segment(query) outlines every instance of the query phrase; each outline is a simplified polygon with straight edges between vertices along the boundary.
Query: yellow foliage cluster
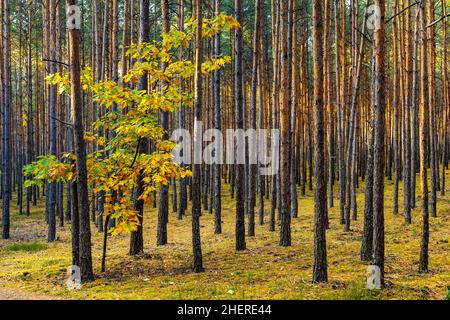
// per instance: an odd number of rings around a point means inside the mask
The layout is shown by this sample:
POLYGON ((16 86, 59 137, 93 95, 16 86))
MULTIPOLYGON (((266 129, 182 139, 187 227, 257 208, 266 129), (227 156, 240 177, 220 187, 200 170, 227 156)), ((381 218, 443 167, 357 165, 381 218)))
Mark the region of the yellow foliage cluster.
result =
MULTIPOLYGON (((88 155, 87 163, 89 184, 94 185, 94 192, 101 192, 105 198, 105 215, 114 218, 116 222, 111 234, 136 230, 139 224, 138 212, 134 209, 132 191, 136 189, 139 182, 143 183, 143 189, 137 198, 148 204, 154 201, 153 193, 162 185, 167 185, 173 177, 189 178, 192 174, 174 163, 171 153, 176 144, 164 139, 166 133, 158 124, 158 111, 173 112, 181 106, 193 106, 193 95, 182 86, 182 80, 192 78, 195 73, 195 66, 191 60, 175 60, 174 52, 187 49, 191 46, 196 26, 192 18, 186 25, 185 32, 174 29, 162 35, 161 42, 131 44, 126 54, 136 62, 118 83, 109 79, 95 83, 92 69, 88 67, 82 71, 81 78, 82 89, 90 93, 97 104, 105 109, 104 114, 92 124, 94 132, 86 132, 84 136, 85 142, 96 146, 95 151, 88 155), (137 90, 135 85, 144 74, 148 76, 149 90, 137 90), (143 139, 157 148, 151 153, 139 152, 143 139)), ((76 177, 72 156, 66 156, 66 160, 52 156, 45 156, 35 163, 26 167, 26 175, 34 177, 26 185, 40 183, 44 180, 57 181, 69 181, 76 177)), ((238 28, 239 24, 231 17, 222 14, 216 17, 204 20, 203 33, 205 37, 212 37, 222 31, 232 28, 238 28)), ((202 71, 204 75, 221 68, 232 61, 228 56, 218 56, 211 59, 205 59, 202 65, 202 71)), ((59 94, 70 93, 70 83, 69 74, 57 74, 47 76, 48 83, 58 86, 59 94)))

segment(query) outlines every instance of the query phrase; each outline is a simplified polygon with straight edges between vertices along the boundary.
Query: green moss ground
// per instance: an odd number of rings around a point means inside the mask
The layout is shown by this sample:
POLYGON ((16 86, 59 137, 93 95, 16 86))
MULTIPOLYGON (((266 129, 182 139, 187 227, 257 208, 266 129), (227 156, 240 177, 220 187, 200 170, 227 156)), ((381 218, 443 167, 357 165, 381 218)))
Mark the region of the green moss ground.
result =
MULTIPOLYGON (((267 225, 256 227, 256 237, 247 239, 248 250, 237 253, 234 249, 234 200, 230 200, 228 186, 224 186, 223 207, 224 234, 213 235, 213 217, 206 212, 201 219, 202 245, 206 273, 197 274, 191 273, 191 236, 190 215, 182 221, 176 220, 175 214, 171 213, 168 229, 169 245, 156 248, 156 210, 145 212, 144 224, 145 254, 140 257, 128 257, 129 234, 110 238, 106 273, 100 273, 102 236, 93 229, 93 257, 96 280, 77 291, 70 291, 65 288, 66 268, 71 264, 70 249, 70 226, 58 230, 58 241, 46 245, 46 227, 43 216, 43 207, 34 208, 31 217, 18 216, 13 206, 11 240, 0 240, 0 286, 17 288, 61 298, 78 299, 443 299, 448 295, 447 288, 450 284, 450 190, 445 197, 438 196, 438 218, 430 218, 430 273, 418 274, 418 264, 421 229, 420 209, 413 210, 413 225, 405 225, 402 215, 394 216, 392 212, 393 185, 387 181, 385 208, 386 230, 386 274, 387 288, 381 291, 368 291, 364 287, 367 265, 359 261, 362 226, 363 199, 364 185, 360 186, 358 194, 358 221, 352 221, 352 232, 344 233, 339 222, 338 205, 329 211, 331 228, 327 234, 329 284, 311 284, 313 257, 313 192, 308 192, 306 197, 299 197, 299 218, 292 221, 292 248, 282 248, 278 246, 278 230, 274 233, 267 231, 267 225)), ((400 195, 400 209, 403 201, 400 195)))

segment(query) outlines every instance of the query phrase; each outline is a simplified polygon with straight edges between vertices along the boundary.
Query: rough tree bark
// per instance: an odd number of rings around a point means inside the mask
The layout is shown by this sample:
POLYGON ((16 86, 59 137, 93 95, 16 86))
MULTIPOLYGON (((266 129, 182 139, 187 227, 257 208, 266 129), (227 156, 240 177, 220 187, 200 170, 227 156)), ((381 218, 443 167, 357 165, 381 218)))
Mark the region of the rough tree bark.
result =
POLYGON ((313 282, 328 282, 327 267, 326 238, 326 218, 327 202, 326 198, 325 157, 324 142, 325 138, 324 129, 324 113, 323 90, 324 79, 323 72, 323 25, 322 0, 313 0, 313 31, 314 91, 314 106, 313 110, 314 120, 314 185, 314 250, 313 282))
MULTIPOLYGON (((71 105, 73 117, 74 137, 76 158, 77 178, 78 203, 79 211, 80 241, 80 258, 81 280, 85 282, 93 280, 94 278, 92 267, 91 242, 90 220, 89 213, 89 199, 87 179, 86 154, 86 147, 84 139, 84 128, 82 118, 83 102, 80 75, 80 54, 79 50, 80 30, 76 29, 69 29, 70 63, 71 95, 71 105)), ((77 5, 77 0, 68 0, 67 5, 77 5)))
POLYGON ((1 62, 3 62, 3 70, 1 70, 3 74, 2 80, 3 96, 3 140, 3 164, 2 173, 3 177, 2 196, 3 203, 2 212, 2 239, 9 239, 10 235, 10 213, 11 183, 11 111, 11 79, 10 56, 11 43, 10 34, 10 0, 4 0, 3 7, 3 13, 4 25, 2 20, 0 23, 0 28, 4 28, 3 39, 0 39, 3 43, 3 56, 1 62))
POLYGON ((374 34, 375 56, 375 73, 374 92, 375 96, 374 101, 374 133, 375 137, 374 144, 374 174, 373 197, 374 228, 373 245, 373 264, 379 267, 381 272, 381 283, 384 287, 384 186, 385 160, 385 132, 386 128, 385 121, 386 99, 386 88, 385 83, 386 79, 385 68, 386 47, 385 42, 385 0, 376 0, 375 3, 379 8, 380 12, 379 22, 374 34))
POLYGON ((281 33, 280 42, 281 40, 281 57, 280 61, 281 67, 281 87, 280 94, 281 98, 280 123, 281 147, 280 154, 280 173, 281 201, 279 204, 280 216, 280 239, 279 244, 286 247, 291 245, 291 226, 290 197, 290 116, 289 93, 289 67, 288 36, 289 14, 288 1, 283 1, 281 5, 280 29, 281 33))
MULTIPOLYGON (((243 23, 243 13, 242 0, 235 0, 235 13, 237 22, 240 23, 241 27, 235 30, 235 44, 234 48, 235 66, 235 87, 236 129, 244 129, 243 77, 243 33, 242 29, 243 23)), ((244 208, 245 194, 245 165, 236 163, 235 166, 236 206, 236 224, 235 228, 236 244, 236 250, 246 250, 245 233, 245 213, 244 208)), ((238 153, 244 150, 238 151, 238 153)))
POLYGON ((429 233, 429 207, 428 180, 427 176, 428 144, 428 139, 429 133, 428 129, 429 121, 429 115, 427 99, 428 99, 428 92, 427 55, 428 54, 427 47, 428 43, 426 29, 426 1, 422 1, 420 5, 420 20, 417 22, 420 23, 420 37, 421 41, 420 56, 420 116, 420 163, 421 161, 420 170, 422 197, 422 232, 420 252, 419 272, 428 272, 428 255, 429 233))
MULTIPOLYGON (((167 245, 167 234, 168 212, 168 185, 164 185, 159 187, 158 194, 158 216, 157 239, 157 246, 167 245)), ((161 6, 163 21, 163 32, 167 34, 170 30, 170 19, 169 4, 168 0, 161 0, 161 6)), ((160 113, 160 123, 161 127, 165 130, 166 134, 164 134, 163 139, 168 140, 169 116, 168 112, 162 111, 160 113)), ((166 90, 164 81, 161 85, 161 90, 166 90)), ((166 67, 165 62, 161 67, 164 70, 166 67)))
MULTIPOLYGON (((201 143, 202 135, 201 127, 199 122, 202 120, 202 82, 201 69, 203 49, 202 42, 202 24, 203 20, 202 13, 202 0, 195 0, 194 4, 196 21, 195 44, 195 69, 196 67, 194 83, 194 147, 196 143, 201 143)), ((194 260, 193 263, 193 269, 195 273, 204 272, 201 245, 200 225, 201 205, 201 164, 194 160, 192 183, 192 231, 193 253, 194 260)))
MULTIPOLYGON (((144 205, 144 201, 138 198, 142 195, 144 188, 143 175, 142 173, 137 177, 137 182, 134 209, 138 212, 139 218, 139 225, 137 230, 131 233, 130 245, 130 249, 129 251, 130 255, 135 255, 143 253, 143 223, 144 205)), ((139 43, 150 41, 149 5, 149 0, 140 0, 139 37, 139 43)), ((140 78, 138 84, 138 90, 147 90, 148 86, 148 77, 145 72, 140 78)), ((143 153, 147 151, 148 147, 148 143, 147 139, 142 139, 139 144, 139 153, 143 153)))
MULTIPOLYGON (((222 234, 221 199, 221 166, 219 163, 215 163, 213 168, 214 172, 214 234, 222 234)), ((213 75, 214 115, 214 127, 217 131, 221 129, 221 106, 220 102, 221 92, 221 87, 220 78, 221 74, 220 70, 215 70, 213 75)), ((214 38, 214 55, 218 57, 221 53, 221 43, 220 41, 221 35, 219 32, 214 38)), ((217 17, 220 13, 220 0, 215 0, 214 5, 214 9, 217 17)))

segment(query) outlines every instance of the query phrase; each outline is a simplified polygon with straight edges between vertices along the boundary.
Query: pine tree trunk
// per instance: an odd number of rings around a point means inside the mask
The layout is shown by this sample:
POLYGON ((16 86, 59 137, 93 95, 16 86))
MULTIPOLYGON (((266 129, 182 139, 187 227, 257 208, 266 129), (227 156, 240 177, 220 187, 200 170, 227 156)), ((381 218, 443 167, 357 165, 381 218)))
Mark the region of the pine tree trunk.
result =
POLYGON ((313 50, 314 72, 314 106, 313 110, 314 118, 314 211, 314 255, 313 282, 328 282, 327 269, 326 236, 326 216, 327 206, 326 195, 327 193, 325 173, 325 151, 324 146, 325 142, 324 125, 324 119, 323 86, 324 82, 323 71, 323 25, 322 0, 313 0, 313 50))
MULTIPOLYGON (((202 0, 195 0, 194 5, 196 22, 195 45, 195 63, 194 96, 194 146, 202 141, 202 137, 203 133, 199 122, 202 121, 202 82, 201 69, 203 49, 202 42, 202 24, 203 20, 202 11, 202 0)), ((199 273, 204 271, 201 244, 200 226, 201 204, 201 164, 194 158, 192 184, 192 232, 193 254, 193 268, 194 272, 199 273)))
MULTIPOLYGON (((129 251, 130 255, 135 255, 142 254, 144 249, 143 238, 143 225, 144 203, 143 199, 139 199, 144 190, 143 173, 141 172, 137 178, 136 193, 135 197, 134 208, 138 213, 139 225, 137 230, 131 233, 130 245, 130 249, 129 251)), ((139 42, 141 43, 150 41, 149 5, 149 0, 140 0, 139 31, 139 42)), ((144 73, 139 80, 137 89, 143 91, 148 89, 148 77, 146 73, 144 73)), ((148 141, 144 138, 140 138, 137 148, 139 148, 139 154, 147 152, 148 148, 148 141)))
MULTIPOLYGON (((26 73, 27 81, 27 147, 27 161, 28 165, 34 161, 34 129, 33 106, 33 95, 32 72, 32 54, 31 50, 32 42, 32 25, 31 18, 32 6, 31 1, 28 5, 27 16, 27 59, 27 75, 26 73)), ((26 215, 30 217, 30 208, 32 200, 33 187, 26 188, 26 215)))
MULTIPOLYGON (((89 211, 89 199, 87 178, 86 155, 86 148, 84 138, 84 127, 82 119, 83 102, 80 76, 79 29, 69 29, 70 60, 71 97, 71 105, 73 117, 74 137, 76 158, 78 199, 80 240, 80 260, 81 278, 83 282, 91 281, 94 278, 92 268, 91 241, 91 237, 89 211)), ((67 0, 68 5, 77 5, 77 0, 67 0)))
MULTIPOLYGON (((404 137, 403 164, 403 205, 404 211, 403 213, 406 223, 411 223, 411 149, 411 122, 412 94, 412 61, 411 42, 412 38, 411 23, 411 13, 409 9, 406 14, 406 88, 405 105, 403 110, 404 116, 404 129, 403 133, 404 137)), ((408 5, 410 4, 411 0, 409 0, 408 5)))
MULTIPOLYGON (((166 245, 168 240, 167 239, 168 209, 168 185, 164 185, 159 187, 158 194, 158 217, 157 240, 157 245, 159 246, 166 245)), ((167 34, 170 30, 170 25, 169 4, 168 0, 161 0, 161 6, 163 21, 163 32, 167 34)), ((169 117, 168 112, 162 111, 160 113, 160 124, 162 128, 165 132, 168 132, 169 126, 169 117)), ((164 81, 161 85, 161 90, 166 90, 164 81)), ((169 138, 167 133, 162 138, 166 140, 169 138)), ((167 67, 165 63, 161 67, 163 70, 167 67)))
POLYGON ((421 66, 420 73, 420 137, 421 141, 420 146, 420 159, 421 163, 420 168, 421 185, 422 193, 422 233, 420 251, 419 272, 428 272, 428 255, 429 233, 429 197, 428 190, 427 165, 429 145, 428 144, 429 131, 428 127, 429 123, 428 96, 428 75, 427 71, 428 45, 426 29, 426 1, 422 1, 420 5, 420 24, 421 46, 420 50, 421 54, 421 58, 420 62, 421 66))
POLYGON ((380 9, 381 16, 378 28, 374 33, 375 55, 375 75, 374 92, 375 96, 374 101, 374 133, 375 137, 374 144, 374 174, 373 197, 374 227, 373 248, 373 264, 379 267, 381 272, 381 283, 384 287, 384 184, 385 162, 385 134, 386 126, 385 121, 386 99, 386 89, 385 56, 386 56, 384 24, 385 18, 385 0, 376 0, 375 3, 380 9))
MULTIPOLYGON (((415 22, 414 41, 412 58, 413 62, 412 89, 411 97, 412 117, 411 126, 412 124, 412 132, 411 137, 412 141, 411 148, 411 185, 410 190, 411 204, 411 208, 416 208, 416 174, 419 167, 418 162, 419 141, 418 139, 419 135, 418 130, 418 113, 419 109, 418 104, 418 59, 419 25, 418 21, 420 12, 418 7, 415 22)), ((408 219, 408 224, 412 219, 408 219)))
MULTIPOLYGON (((214 234, 221 234, 222 230, 221 197, 221 165, 217 163, 213 165, 214 175, 214 234)), ((214 107, 214 128, 217 130, 221 130, 221 87, 220 78, 221 74, 220 70, 216 70, 213 75, 214 107)), ((221 35, 219 32, 214 38, 214 55, 218 57, 221 53, 221 43, 220 41, 221 35)), ((220 0, 215 0, 214 4, 214 8, 216 16, 220 15, 220 0)), ((216 154, 216 158, 218 157, 216 154)))
POLYGON ((281 196, 279 206, 280 220, 280 246, 291 246, 290 195, 290 119, 289 90, 289 53, 288 49, 289 15, 288 1, 283 1, 281 5, 281 20, 280 27, 281 35, 280 39, 281 43, 281 57, 280 61, 281 67, 281 88, 280 93, 281 97, 280 124, 281 145, 280 156, 280 178, 281 196))
POLYGON ((0 51, 0 54, 3 53, 2 60, 0 60, 3 70, 1 70, 3 74, 2 80, 3 96, 3 108, 2 112, 3 120, 3 163, 2 174, 3 178, 2 185, 2 198, 3 202, 2 213, 2 239, 9 239, 10 235, 10 209, 11 187, 11 114, 11 80, 10 57, 11 44, 10 33, 10 0, 3 0, 2 17, 4 20, 4 25, 2 22, 0 28, 4 28, 4 33, 0 41, 3 41, 3 51, 0 51))
MULTIPOLYGON (((187 179, 183 178, 179 178, 179 199, 178 214, 178 218, 180 221, 183 217, 187 208, 187 179)), ((178 7, 178 27, 180 31, 184 31, 184 0, 179 0, 178 7)), ((179 114, 179 123, 180 129, 186 129, 186 107, 181 103, 179 114)), ((183 59, 183 50, 184 49, 180 48, 178 54, 179 61, 183 59)), ((181 78, 181 89, 183 90, 185 86, 185 82, 181 78)), ((181 168, 185 168, 186 164, 181 164, 181 168)))

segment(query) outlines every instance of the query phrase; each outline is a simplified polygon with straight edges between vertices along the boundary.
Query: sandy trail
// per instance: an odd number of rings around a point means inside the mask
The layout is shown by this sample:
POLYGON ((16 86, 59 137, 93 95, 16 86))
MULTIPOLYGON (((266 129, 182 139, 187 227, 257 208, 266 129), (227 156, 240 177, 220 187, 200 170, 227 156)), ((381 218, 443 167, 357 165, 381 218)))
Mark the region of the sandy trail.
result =
POLYGON ((55 298, 42 294, 32 293, 24 291, 19 289, 13 288, 0 288, 0 300, 55 300, 55 298))

